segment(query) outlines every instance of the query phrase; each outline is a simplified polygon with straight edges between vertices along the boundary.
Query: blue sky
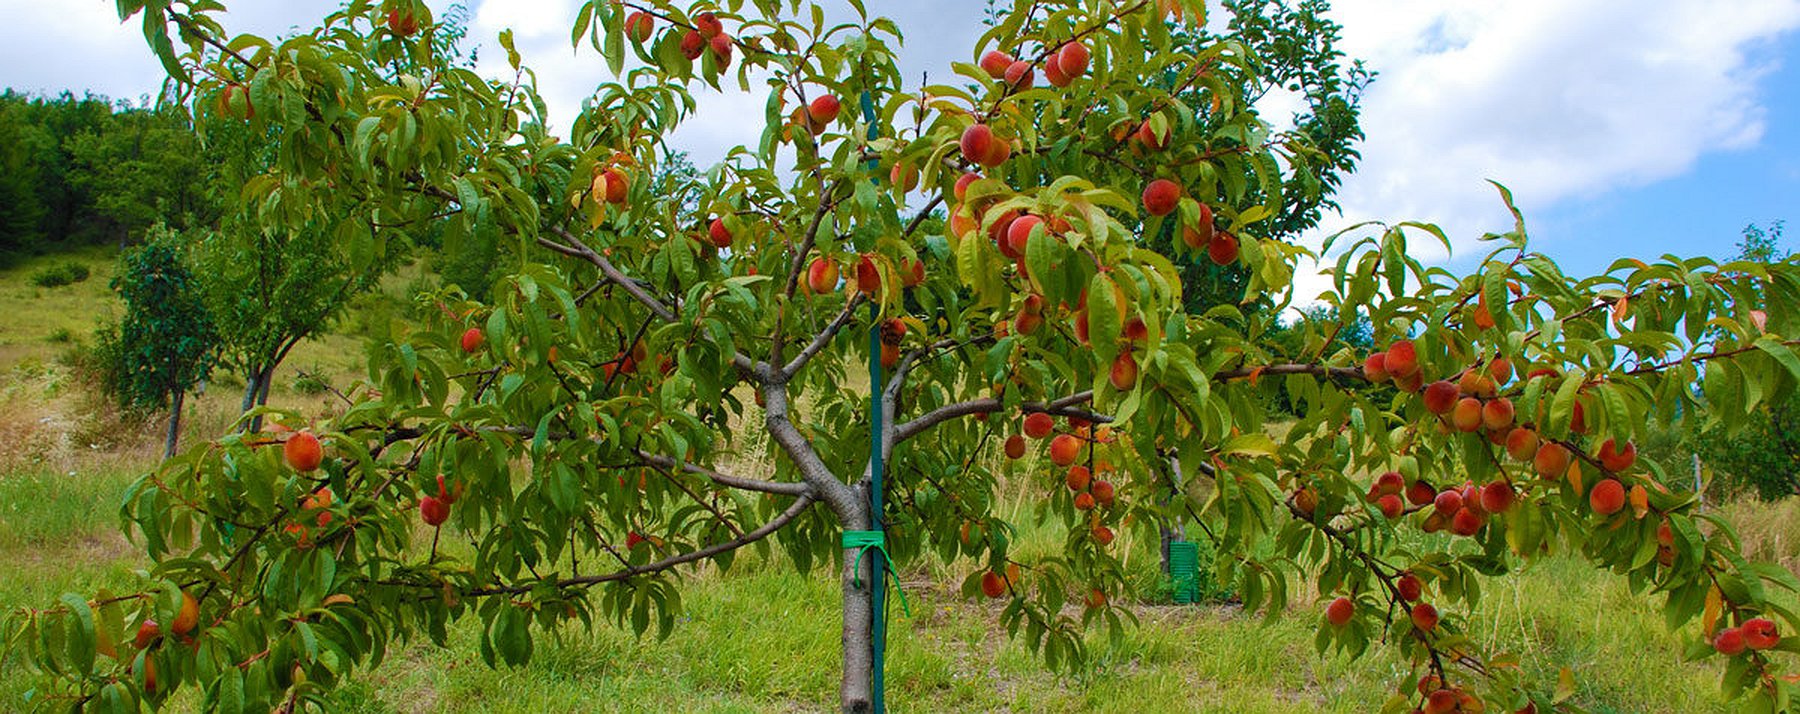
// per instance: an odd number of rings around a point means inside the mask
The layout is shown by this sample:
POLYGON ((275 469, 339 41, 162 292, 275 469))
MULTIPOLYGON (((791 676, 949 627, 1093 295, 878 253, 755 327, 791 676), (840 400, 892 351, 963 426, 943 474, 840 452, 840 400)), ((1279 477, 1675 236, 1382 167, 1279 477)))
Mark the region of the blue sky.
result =
MULTIPOLYGON (((1328 216, 1319 235, 1364 220, 1424 220, 1441 224, 1453 237, 1456 253, 1446 257, 1416 240, 1420 258, 1464 269, 1483 251, 1474 238, 1511 225, 1487 178, 1509 185, 1526 214, 1536 247, 1578 273, 1596 272, 1618 257, 1651 258, 1663 254, 1729 256, 1744 224, 1786 219, 1793 228, 1789 249, 1800 243, 1800 0, 1510 0, 1504 4, 1469 0, 1334 0, 1331 14, 1344 28, 1343 48, 1381 73, 1365 99, 1363 163, 1339 193, 1345 215, 1328 216)), ((0 0, 0 85, 41 92, 89 89, 116 97, 136 97, 155 90, 162 76, 135 27, 119 25, 108 0, 0 0)), ((606 73, 592 51, 571 52, 567 33, 577 0, 467 0, 474 9, 472 36, 485 44, 483 72, 506 75, 493 37, 510 26, 553 111, 563 123, 606 73)), ((908 35, 900 60, 910 82, 945 79, 952 60, 974 59, 982 3, 975 0, 876 0, 871 10, 893 16, 908 35)), ((757 132, 740 117, 761 114, 762 97, 701 93, 702 113, 679 130, 673 140, 704 166, 737 143, 754 143, 757 132)), ((326 0, 230 0, 227 28, 269 35, 315 20, 334 3, 326 0)), ((1299 288, 1303 295, 1324 283, 1305 277, 1299 288)), ((1281 98, 1274 98, 1268 113, 1283 116, 1281 98)))
POLYGON ((1656 258, 1666 253, 1732 258, 1744 224, 1753 223, 1766 227, 1775 220, 1786 220, 1788 229, 1782 248, 1792 251, 1800 248, 1800 38, 1791 32, 1762 51, 1778 68, 1757 82, 1767 110, 1765 135, 1753 146, 1703 154, 1687 172, 1640 186, 1623 186, 1586 199, 1559 202, 1536 216, 1532 237, 1541 238, 1566 269, 1585 273, 1601 271, 1616 257, 1656 258))

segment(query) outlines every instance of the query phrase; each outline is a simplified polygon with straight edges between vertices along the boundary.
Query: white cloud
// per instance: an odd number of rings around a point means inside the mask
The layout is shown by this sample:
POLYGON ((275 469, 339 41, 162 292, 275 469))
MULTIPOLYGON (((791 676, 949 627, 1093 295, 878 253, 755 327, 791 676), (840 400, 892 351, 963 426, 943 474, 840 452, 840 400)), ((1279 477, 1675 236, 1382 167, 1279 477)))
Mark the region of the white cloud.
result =
POLYGON ((1452 233, 1461 259, 1476 236, 1511 224, 1487 178, 1509 185, 1527 215, 1554 205, 1680 175, 1705 153, 1753 147, 1764 131, 1764 111, 1755 90, 1765 68, 1752 60, 1754 46, 1800 25, 1800 3, 1795 0, 1663 0, 1654 4, 1630 0, 1519 0, 1507 3, 1447 4, 1422 0, 1339 0, 1332 13, 1344 26, 1345 48, 1381 73, 1365 100, 1363 163, 1340 193, 1346 216, 1336 226, 1367 218, 1435 221, 1452 233))

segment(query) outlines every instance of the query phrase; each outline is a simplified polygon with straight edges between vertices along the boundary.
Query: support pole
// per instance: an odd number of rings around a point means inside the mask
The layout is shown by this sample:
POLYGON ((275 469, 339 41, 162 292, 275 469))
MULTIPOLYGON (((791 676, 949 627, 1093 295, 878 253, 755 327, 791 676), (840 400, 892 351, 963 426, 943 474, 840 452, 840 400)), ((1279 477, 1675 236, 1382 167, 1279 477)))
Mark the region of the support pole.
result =
MULTIPOLYGON (((884 412, 881 401, 883 379, 881 361, 881 334, 879 320, 881 310, 878 299, 870 299, 869 304, 869 377, 871 421, 871 449, 869 498, 872 530, 885 535, 883 496, 884 491, 883 454, 884 412)), ((871 585, 870 590, 872 621, 872 662, 871 675, 872 709, 875 714, 885 714, 885 665, 884 661, 886 629, 885 581, 888 567, 887 554, 884 548, 871 551, 871 585)), ((874 140, 878 135, 878 123, 871 92, 864 90, 860 100, 862 112, 868 127, 868 140, 874 140)), ((879 162, 872 158, 869 163, 872 174, 879 162)))

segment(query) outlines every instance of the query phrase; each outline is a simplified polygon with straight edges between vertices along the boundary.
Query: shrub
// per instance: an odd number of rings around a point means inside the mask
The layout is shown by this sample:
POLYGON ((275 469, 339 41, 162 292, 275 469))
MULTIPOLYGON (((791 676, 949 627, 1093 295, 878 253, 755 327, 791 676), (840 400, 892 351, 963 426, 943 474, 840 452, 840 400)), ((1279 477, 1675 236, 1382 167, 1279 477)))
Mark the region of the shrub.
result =
POLYGON ((73 261, 65 261, 40 269, 32 275, 31 281, 35 286, 45 288, 52 288, 64 286, 84 281, 90 277, 90 269, 84 264, 73 261))

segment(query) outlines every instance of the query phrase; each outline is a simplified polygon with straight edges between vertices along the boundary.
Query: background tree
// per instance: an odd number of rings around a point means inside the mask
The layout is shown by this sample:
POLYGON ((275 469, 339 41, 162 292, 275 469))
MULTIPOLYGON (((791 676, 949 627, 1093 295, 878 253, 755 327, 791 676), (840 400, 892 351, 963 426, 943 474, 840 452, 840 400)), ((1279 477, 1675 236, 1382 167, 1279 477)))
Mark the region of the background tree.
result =
POLYGON ((1188 310, 1179 270, 1149 239, 1171 223, 1183 254, 1248 268, 1247 292, 1285 292, 1308 250, 1274 238, 1287 205, 1282 169, 1303 151, 1249 112, 1255 64, 1236 42, 1183 47, 1175 34, 1205 16, 1198 0, 1017 1, 955 68, 975 86, 902 87, 891 49, 900 29, 851 5, 840 25, 809 3, 593 2, 579 8, 572 38, 595 49, 621 81, 600 87, 562 141, 549 135, 530 74, 507 49, 515 78, 492 82, 447 62, 423 4, 351 2, 310 31, 275 43, 225 32, 213 2, 126 4, 200 116, 234 117, 270 138, 270 163, 240 194, 264 231, 324 230, 342 254, 377 259, 406 245, 405 227, 441 220, 447 234, 489 226, 519 243, 520 266, 478 302, 453 289, 422 297, 424 318, 370 355, 370 382, 343 412, 293 435, 233 434, 170 459, 125 494, 123 513, 156 564, 139 590, 18 612, 9 631, 47 674, 46 703, 156 702, 192 683, 210 708, 294 709, 411 634, 443 642, 450 620, 474 615, 488 662, 522 663, 547 629, 604 618, 642 634, 676 626, 684 563, 731 566, 746 547, 801 569, 832 568, 842 591, 842 710, 872 707, 876 569, 932 554, 969 571, 961 591, 1002 601, 1000 620, 1060 671, 1083 666, 1086 628, 1125 625, 1115 528, 1152 529, 1180 508, 1218 534, 1218 568, 1252 612, 1282 613, 1298 580, 1328 595, 1317 644, 1357 653, 1381 641, 1411 664, 1391 708, 1529 710, 1551 699, 1463 636, 1484 579, 1558 546, 1662 594, 1669 623, 1701 622, 1689 654, 1725 657, 1725 691, 1782 708, 1794 689, 1779 673, 1795 622, 1771 590, 1800 588, 1790 572, 1744 560, 1728 527, 1695 515, 1693 494, 1658 490, 1632 444, 1644 424, 1705 407, 1729 419, 1746 405, 1746 384, 1784 396, 1796 386, 1800 292, 1768 288, 1800 279, 1794 263, 1622 262, 1600 276, 1572 277, 1529 247, 1522 216, 1472 274, 1459 277, 1409 258, 1409 239, 1447 239, 1431 225, 1363 226, 1328 243, 1333 287, 1319 298, 1345 321, 1367 316, 1379 353, 1342 349, 1288 362, 1264 343, 1276 316, 1226 302, 1188 310), (694 110, 692 85, 766 90, 761 140, 651 190, 669 133, 694 110), (1005 481, 1042 494, 1030 515, 1067 529, 1061 549, 1036 555, 1012 548, 1013 526, 993 506, 1005 481), (1280 436, 1265 431, 1277 381, 1298 415, 1280 436), (938 206, 949 208, 944 236, 922 234, 938 206), (747 459, 768 458, 768 474, 732 474, 747 459), (1185 473, 1183 499, 1166 501, 1171 471, 1185 473), (1750 330, 1753 308, 1766 302, 1765 329, 1750 330))
MULTIPOLYGON (((1748 491, 1765 500, 1775 500, 1800 492, 1800 418, 1800 396, 1789 395, 1784 398, 1772 395, 1754 404, 1752 413, 1742 420, 1710 420, 1703 417, 1687 420, 1687 444, 1713 471, 1725 491, 1748 491)), ((1773 221, 1768 227, 1746 224, 1738 248, 1737 259, 1762 263, 1776 263, 1790 259, 1790 252, 1780 247, 1784 226, 1783 221, 1773 221)))
POLYGON ((164 452, 174 455, 179 437, 184 395, 205 379, 212 365, 218 335, 200 300, 196 282, 183 260, 177 235, 162 228, 150 242, 121 256, 121 269, 111 284, 124 304, 125 313, 116 327, 102 332, 101 352, 106 355, 113 375, 109 380, 120 402, 128 407, 171 410, 164 452))

